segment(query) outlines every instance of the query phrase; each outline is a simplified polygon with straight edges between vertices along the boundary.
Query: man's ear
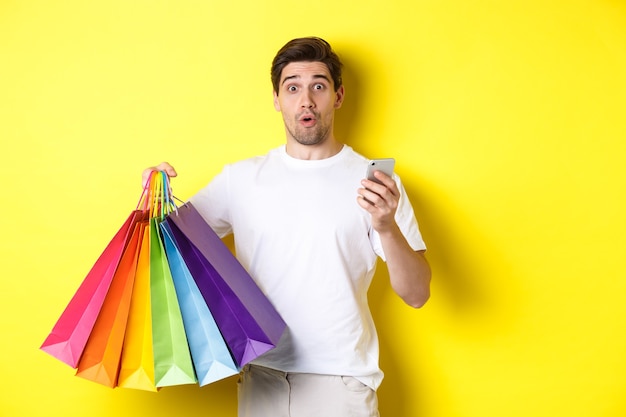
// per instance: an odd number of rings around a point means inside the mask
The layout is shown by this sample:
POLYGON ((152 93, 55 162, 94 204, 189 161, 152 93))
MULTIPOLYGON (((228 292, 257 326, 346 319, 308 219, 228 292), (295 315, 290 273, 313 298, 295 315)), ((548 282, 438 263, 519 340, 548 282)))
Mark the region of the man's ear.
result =
POLYGON ((336 94, 336 98, 334 106, 335 109, 339 109, 342 105, 345 95, 344 85, 341 85, 335 94, 336 94))
POLYGON ((276 91, 273 91, 273 99, 275 110, 281 112, 280 103, 278 99, 278 95, 276 91))

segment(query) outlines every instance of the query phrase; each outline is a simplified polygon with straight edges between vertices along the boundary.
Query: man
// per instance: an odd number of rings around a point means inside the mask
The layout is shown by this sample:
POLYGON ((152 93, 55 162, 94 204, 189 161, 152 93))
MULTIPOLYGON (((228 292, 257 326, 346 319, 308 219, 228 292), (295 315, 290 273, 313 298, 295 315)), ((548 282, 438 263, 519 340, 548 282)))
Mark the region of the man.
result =
MULTIPOLYGON (((364 179, 367 160, 336 139, 333 130, 335 110, 340 108, 344 99, 340 60, 326 41, 318 38, 303 38, 290 41, 277 54, 272 65, 274 105, 284 119, 286 144, 260 156, 229 165, 190 200, 221 237, 234 232, 237 256, 285 320, 288 327, 278 346, 243 368, 239 384, 239 417, 309 417, 379 416, 376 391, 383 377, 378 364, 378 340, 367 302, 367 290, 373 276, 378 255, 386 261, 392 288, 409 306, 420 307, 429 299, 430 269, 424 255, 425 248, 410 204, 398 177, 391 178, 378 170, 375 175, 380 183, 364 179)), ((163 163, 144 171, 144 180, 152 169, 165 170, 171 177, 177 174, 171 165, 163 163)))

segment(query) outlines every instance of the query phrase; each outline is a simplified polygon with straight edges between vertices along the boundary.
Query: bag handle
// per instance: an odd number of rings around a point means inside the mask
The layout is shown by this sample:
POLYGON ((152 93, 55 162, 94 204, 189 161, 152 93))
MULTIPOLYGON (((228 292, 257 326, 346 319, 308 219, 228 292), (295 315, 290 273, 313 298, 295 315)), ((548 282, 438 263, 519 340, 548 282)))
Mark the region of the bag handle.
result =
POLYGON ((169 176, 163 171, 159 171, 153 170, 144 186, 143 190, 137 205, 137 210, 148 212, 150 218, 158 218, 162 220, 170 213, 178 209, 174 201, 175 197, 171 194, 171 190, 169 180, 169 176))

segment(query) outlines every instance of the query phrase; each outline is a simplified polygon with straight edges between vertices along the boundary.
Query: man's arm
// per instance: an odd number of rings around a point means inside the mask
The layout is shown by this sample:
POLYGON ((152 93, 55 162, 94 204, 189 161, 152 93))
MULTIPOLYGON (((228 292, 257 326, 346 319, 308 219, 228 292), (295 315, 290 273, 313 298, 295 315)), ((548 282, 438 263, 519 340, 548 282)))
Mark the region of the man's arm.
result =
POLYGON ((361 181, 364 188, 358 190, 359 195, 358 203, 371 214, 373 226, 380 236, 385 255, 391 283, 393 289, 407 304, 415 308, 423 306, 430 296, 430 288, 431 272, 430 267, 424 255, 424 251, 414 251, 409 245, 395 221, 395 215, 400 195, 398 188, 394 180, 381 172, 376 172, 375 176, 384 184, 378 184, 372 181, 366 180, 361 181))

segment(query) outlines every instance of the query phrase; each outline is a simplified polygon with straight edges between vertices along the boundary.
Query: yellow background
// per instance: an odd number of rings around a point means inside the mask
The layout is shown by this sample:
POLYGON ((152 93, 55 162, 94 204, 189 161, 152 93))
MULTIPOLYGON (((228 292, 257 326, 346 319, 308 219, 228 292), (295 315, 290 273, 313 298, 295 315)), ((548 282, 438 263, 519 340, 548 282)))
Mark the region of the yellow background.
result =
POLYGON ((293 37, 316 35, 329 39, 345 61, 346 104, 338 113, 337 135, 366 156, 395 157, 428 244, 433 273, 433 296, 424 309, 413 311, 394 296, 381 269, 370 295, 381 337, 382 364, 387 376, 379 392, 382 417, 626 416, 625 256, 626 214, 626 7, 622 0, 412 1, 299 2, 284 0, 216 1, 184 0, 0 1, 0 129, 2 172, 0 331, 0 416, 106 416, 236 416, 235 378, 200 388, 193 386, 166 388, 157 394, 123 389, 112 390, 73 376, 73 370, 37 349, 92 264, 139 199, 141 169, 168 159, 181 174, 172 184, 177 195, 186 200, 226 163, 261 153, 284 142, 281 118, 272 107, 269 64, 277 49, 293 37))

